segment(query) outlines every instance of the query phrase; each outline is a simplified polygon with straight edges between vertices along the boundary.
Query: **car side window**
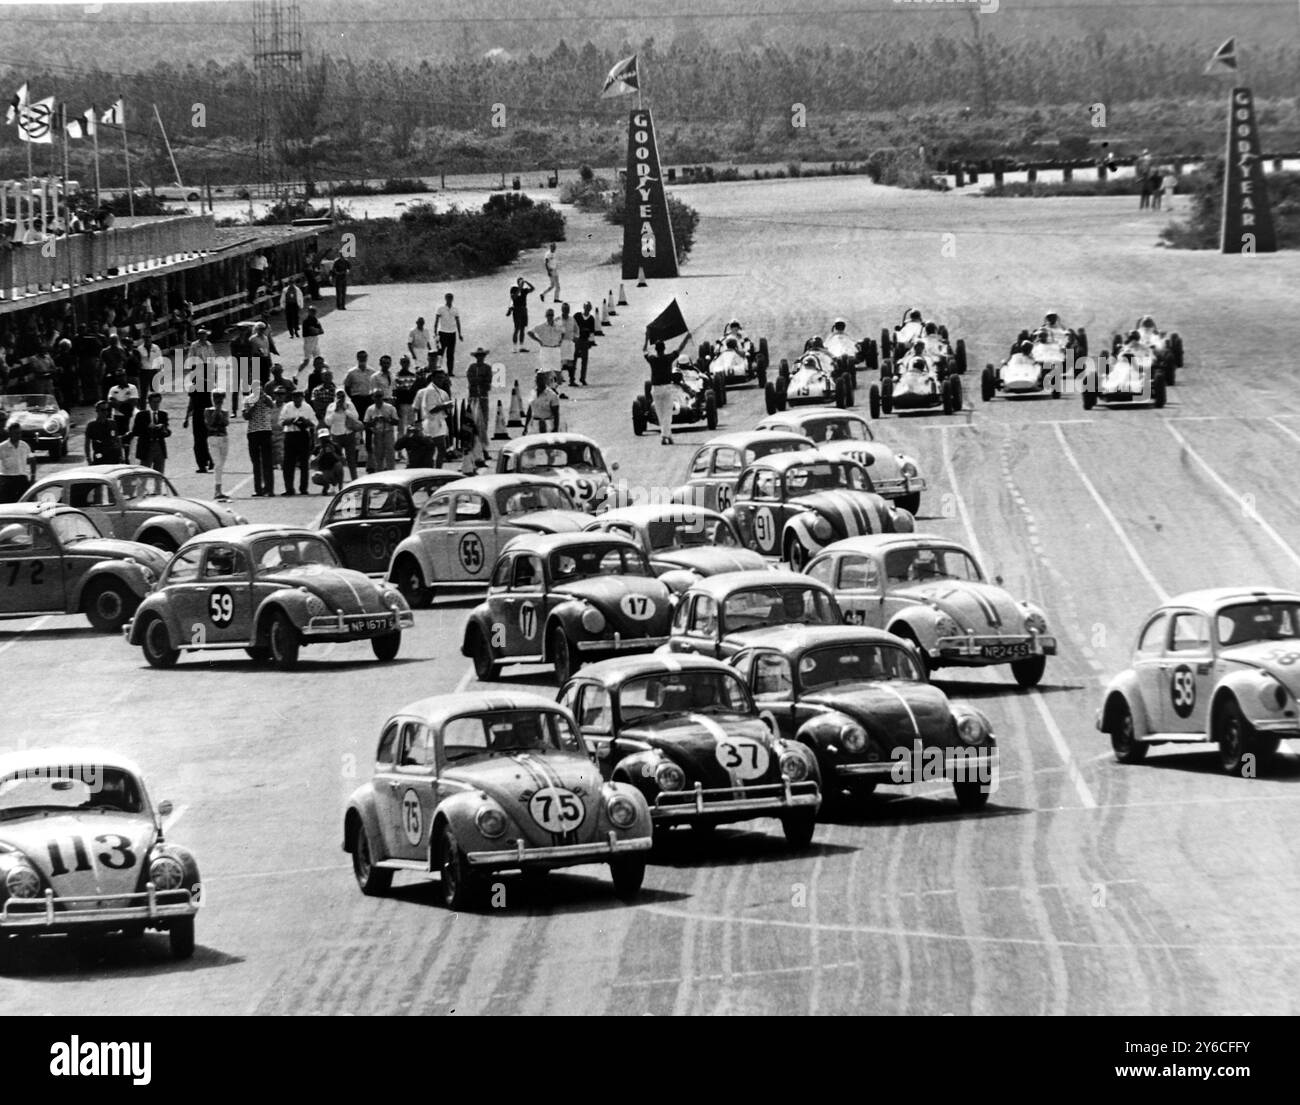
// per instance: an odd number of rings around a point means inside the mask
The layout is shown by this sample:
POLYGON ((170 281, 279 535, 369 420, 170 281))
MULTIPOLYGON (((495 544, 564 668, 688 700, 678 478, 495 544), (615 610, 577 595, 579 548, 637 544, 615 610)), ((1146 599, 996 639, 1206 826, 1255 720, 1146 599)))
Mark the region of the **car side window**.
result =
POLYGON ((865 469, 853 464, 845 464, 847 479, 846 483, 849 488, 857 490, 871 490, 871 485, 865 469))
POLYGON ((193 581, 198 578, 200 560, 203 552, 202 546, 183 551, 173 558, 167 572, 167 583, 179 583, 193 581))
POLYGON ((419 767, 434 766, 434 743, 431 729, 426 725, 413 721, 407 721, 402 724, 400 743, 401 750, 398 765, 402 767, 419 767))
POLYGON ((470 493, 461 493, 456 498, 453 516, 453 522, 460 523, 483 521, 488 521, 492 518, 487 500, 481 495, 470 493))
POLYGON ((805 570, 806 575, 828 585, 833 586, 836 562, 835 558, 827 556, 812 563, 805 570))
POLYGON ((412 512, 411 500, 404 489, 399 487, 371 487, 366 490, 365 513, 367 517, 378 518, 409 518, 412 512))
POLYGON ((216 545, 209 547, 203 569, 202 576, 205 580, 238 577, 247 577, 249 571, 247 560, 242 551, 231 546, 216 545))
POLYGON ((732 665, 745 683, 749 684, 753 667, 755 655, 752 651, 745 651, 738 654, 731 659, 732 665))
POLYGON ((857 555, 847 555, 840 559, 838 585, 841 590, 864 590, 877 591, 880 586, 880 575, 878 566, 873 558, 857 555))
POLYGON ((338 498, 332 507, 328 521, 333 522, 352 520, 360 517, 362 513, 363 493, 361 488, 344 491, 338 498))
POLYGON ((542 586, 542 568, 540 558, 529 555, 522 555, 516 558, 511 584, 511 590, 516 591, 539 591, 542 586))
POLYGON ((376 754, 376 764, 383 766, 391 766, 395 761, 395 756, 400 725, 396 720, 386 726, 382 733, 376 754))
POLYGON ((1170 637, 1170 651, 1209 651, 1210 637, 1208 619, 1202 614, 1190 612, 1176 613, 1173 618, 1170 637))
POLYGON ((446 524, 449 518, 452 495, 440 494, 434 496, 422 512, 419 519, 419 526, 424 527, 446 524))
POLYGON ((1161 612, 1150 620, 1141 632, 1137 647, 1138 652, 1148 654, 1159 654, 1164 650, 1165 632, 1168 620, 1168 614, 1161 612))
POLYGON ((760 653, 755 658, 752 681, 753 694, 755 698, 788 696, 792 687, 792 679, 789 661, 783 656, 773 653, 760 653))
POLYGON ((718 449, 714 456, 714 473, 731 475, 742 470, 742 459, 737 450, 728 447, 718 449))
POLYGON ((742 475, 739 480, 737 486, 735 496, 736 500, 745 500, 753 498, 755 479, 755 473, 751 471, 742 475))
POLYGON ((24 555, 42 551, 50 551, 54 547, 52 537, 44 526, 27 522, 14 522, 12 523, 0 523, 0 553, 18 553, 24 555))
POLYGON ((34 501, 46 503, 59 503, 64 501, 66 488, 61 484, 54 484, 43 488, 33 496, 34 501))
POLYGON ((100 508, 114 505, 116 501, 113 491, 107 484, 97 481, 80 481, 72 484, 69 489, 68 501, 69 505, 79 508, 89 507, 100 508))
POLYGON ((702 595, 697 597, 690 624, 689 632, 693 635, 712 637, 716 636, 718 624, 717 606, 715 601, 711 596, 702 595))
POLYGON ((609 733, 612 726, 612 707, 609 693, 603 686, 588 684, 581 691, 578 708, 579 728, 597 733, 609 733))
POLYGON ((508 587, 512 578, 514 558, 510 557, 503 557, 498 562, 494 570, 490 585, 494 590, 508 587))
POLYGON ((755 473, 755 482, 753 498, 761 500, 777 500, 779 496, 779 481, 776 473, 769 470, 760 470, 755 473))
POLYGON ((688 597, 681 600, 675 607, 672 624, 672 632, 678 634, 686 632, 686 627, 689 621, 690 611, 694 600, 688 597))
POLYGON ((711 460, 713 451, 706 448, 698 451, 690 467, 690 475, 695 476, 703 476, 709 473, 711 460))

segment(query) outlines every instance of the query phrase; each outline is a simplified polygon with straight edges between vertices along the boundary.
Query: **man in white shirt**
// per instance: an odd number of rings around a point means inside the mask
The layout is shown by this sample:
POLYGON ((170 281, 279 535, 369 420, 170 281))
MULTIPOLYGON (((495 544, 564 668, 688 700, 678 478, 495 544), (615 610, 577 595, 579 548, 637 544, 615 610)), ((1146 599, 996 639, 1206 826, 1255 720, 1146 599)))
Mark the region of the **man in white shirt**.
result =
POLYGON ((416 418, 421 422, 423 432, 433 443, 433 467, 441 467, 445 458, 448 436, 447 414, 451 407, 451 395, 432 381, 417 393, 414 404, 416 418))
POLYGON ((119 370, 115 378, 115 385, 108 390, 107 398, 112 406, 119 436, 126 437, 129 433, 132 420, 139 402, 139 393, 135 385, 128 382, 124 370, 119 370))
POLYGON ((279 420, 284 430, 284 448, 283 475, 285 487, 283 495, 292 497, 295 493, 293 485, 294 473, 298 472, 299 494, 308 494, 308 469, 317 422, 313 408, 305 400, 302 388, 295 388, 292 393, 292 400, 282 405, 279 420))
POLYGON ((360 424, 356 408, 343 390, 339 388, 336 392, 335 401, 325 411, 323 422, 329 431, 331 439, 338 453, 345 458, 352 480, 357 479, 357 462, 358 456, 356 434, 356 429, 360 424))
POLYGON ((544 266, 549 282, 548 286, 539 296, 539 301, 544 301, 548 292, 552 292, 552 302, 558 302, 560 295, 560 282, 555 243, 551 243, 544 257, 544 266))
POLYGON ((408 333, 408 350, 414 365, 420 368, 427 364, 432 346, 432 339, 430 333, 425 327, 425 320, 422 316, 416 319, 415 327, 408 333))
POLYGON ((16 502, 35 479, 36 464, 31 447, 21 437, 21 426, 16 422, 9 423, 6 439, 0 443, 0 502, 16 502))
POLYGON ((445 296, 445 305, 438 308, 435 314, 435 326, 440 348, 444 355, 444 365, 448 376, 454 376, 454 352, 457 339, 463 339, 459 312, 453 305, 453 295, 449 292, 445 296))

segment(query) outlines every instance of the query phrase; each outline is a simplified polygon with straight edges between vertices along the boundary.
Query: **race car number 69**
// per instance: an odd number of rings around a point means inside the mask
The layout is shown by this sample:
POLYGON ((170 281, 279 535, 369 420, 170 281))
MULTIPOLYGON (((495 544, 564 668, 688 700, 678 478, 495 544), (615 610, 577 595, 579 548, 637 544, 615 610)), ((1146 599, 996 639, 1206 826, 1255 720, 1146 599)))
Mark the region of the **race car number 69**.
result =
POLYGON ((536 823, 548 832, 557 833, 569 832, 580 826, 585 816, 585 806, 578 796, 566 788, 550 786, 538 789, 529 800, 529 812, 536 823))

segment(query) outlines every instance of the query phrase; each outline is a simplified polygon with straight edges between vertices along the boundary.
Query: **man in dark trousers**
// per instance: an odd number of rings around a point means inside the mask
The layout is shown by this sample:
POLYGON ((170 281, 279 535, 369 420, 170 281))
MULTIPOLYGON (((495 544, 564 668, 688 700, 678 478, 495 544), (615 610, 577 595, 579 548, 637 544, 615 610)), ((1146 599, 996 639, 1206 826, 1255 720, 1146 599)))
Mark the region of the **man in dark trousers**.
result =
POLYGON ((96 419, 86 425, 84 451, 87 465, 107 465, 120 464, 124 460, 122 445, 112 415, 112 405, 106 400, 101 400, 95 404, 96 419))
POLYGON ((435 328, 440 348, 443 354, 443 366, 449 376, 454 376, 454 358, 457 339, 463 340, 459 311, 453 305, 454 296, 448 292, 445 296, 445 305, 438 308, 435 314, 435 328))
POLYGON ((350 262, 341 253, 334 261, 331 274, 335 290, 337 310, 347 310, 346 306, 348 275, 351 269, 350 262))
POLYGON ((243 408, 243 415, 247 422, 248 449, 253 471, 254 487, 253 497, 274 496, 273 429, 273 420, 279 416, 280 409, 270 394, 258 384, 253 384, 254 390, 243 408))
POLYGON ((490 436, 489 411, 493 369, 485 360, 490 351, 480 346, 471 354, 474 358, 467 370, 467 379, 470 417, 474 424, 475 444, 478 455, 477 459, 485 460, 489 458, 488 443, 490 436))
POLYGON ((102 342, 83 324, 79 328, 73 347, 79 398, 81 403, 88 404, 95 403, 101 394, 101 373, 100 358, 103 347, 102 342))
POLYGON ((583 311, 575 317, 577 332, 575 343, 575 364, 580 375, 578 382, 581 386, 587 386, 588 353, 595 343, 593 337, 599 321, 593 312, 591 301, 586 301, 584 305, 583 311))
POLYGON ((290 401, 280 409, 279 420, 284 429, 284 451, 283 476, 285 487, 284 496, 294 496, 294 473, 298 473, 298 494, 308 494, 308 470, 317 423, 314 409, 304 401, 304 391, 300 388, 294 388, 290 401))
POLYGON ((165 472, 167 453, 166 438, 171 435, 167 413, 161 409, 162 394, 153 390, 148 396, 146 409, 135 415, 130 436, 135 439, 137 456, 140 463, 161 473, 165 472))

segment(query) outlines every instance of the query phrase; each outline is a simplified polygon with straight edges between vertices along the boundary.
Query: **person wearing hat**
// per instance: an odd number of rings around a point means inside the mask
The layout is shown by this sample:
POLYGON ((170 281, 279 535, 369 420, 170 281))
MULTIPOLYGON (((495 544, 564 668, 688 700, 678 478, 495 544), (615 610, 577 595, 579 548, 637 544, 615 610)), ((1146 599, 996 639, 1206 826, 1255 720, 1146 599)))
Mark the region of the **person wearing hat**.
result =
POLYGON ((122 444, 114 421, 111 416, 112 408, 108 400, 100 400, 95 404, 96 418, 86 426, 84 444, 84 454, 89 465, 105 465, 120 464, 123 459, 122 444))
POLYGON ((481 346, 472 351, 473 360, 467 370, 469 417, 474 422, 476 459, 485 461, 489 458, 488 445, 490 430, 489 415, 493 368, 484 360, 490 351, 481 346))
POLYGON ((197 474, 213 471, 213 460, 208 445, 205 412, 211 405, 211 364, 216 355, 215 350, 210 341, 210 331, 201 327, 197 332, 196 339, 187 349, 185 359, 185 375, 189 379, 186 411, 182 423, 182 428, 188 428, 193 423, 193 450, 197 474))
POLYGON ((225 398, 225 390, 215 389, 211 392, 211 406, 202 413, 207 428, 208 446, 213 461, 214 487, 214 498, 218 501, 230 501, 230 497, 223 490, 222 483, 228 450, 228 431, 230 415, 224 408, 225 398))
POLYGON ((399 362, 399 368, 393 383, 393 399, 398 413, 400 432, 404 435, 411 424, 414 400, 420 386, 418 377, 412 369, 410 357, 403 355, 399 362))
POLYGON ((593 337, 598 325, 598 320, 593 311, 593 307, 591 301, 586 301, 583 306, 583 311, 574 317, 578 333, 575 342, 575 363, 580 372, 579 386, 587 386, 588 359, 589 351, 595 344, 593 337))
POLYGON ((328 495, 335 485, 342 487, 344 475, 342 461, 327 427, 322 427, 317 434, 317 452, 310 466, 316 473, 312 478, 313 482, 322 488, 322 493, 328 495))
POLYGON ((171 435, 167 413, 161 409, 162 395, 155 390, 148 394, 147 409, 135 415, 130 436, 136 440, 137 457, 140 463, 164 474, 167 456, 166 438, 171 435))
POLYGON ((307 308, 306 317, 302 320, 301 330, 303 345, 303 359, 299 366, 299 371, 311 364, 320 356, 320 339, 323 334, 323 327, 317 315, 317 308, 312 305, 307 308))
POLYGON ((279 421, 284 433, 284 458, 282 471, 285 487, 283 495, 294 496, 294 474, 298 475, 298 494, 308 494, 308 470, 317 422, 314 410, 306 403, 303 388, 294 387, 290 401, 284 404, 280 410, 279 421))
POLYGON ((377 386, 372 393, 372 400, 365 414, 364 419, 368 440, 368 452, 367 469, 372 472, 392 470, 395 466, 395 443, 398 418, 396 408, 387 401, 386 393, 382 386, 377 386))

